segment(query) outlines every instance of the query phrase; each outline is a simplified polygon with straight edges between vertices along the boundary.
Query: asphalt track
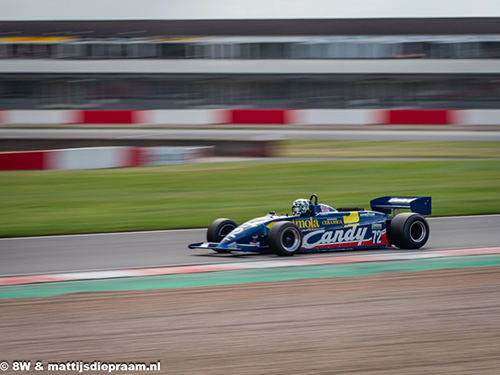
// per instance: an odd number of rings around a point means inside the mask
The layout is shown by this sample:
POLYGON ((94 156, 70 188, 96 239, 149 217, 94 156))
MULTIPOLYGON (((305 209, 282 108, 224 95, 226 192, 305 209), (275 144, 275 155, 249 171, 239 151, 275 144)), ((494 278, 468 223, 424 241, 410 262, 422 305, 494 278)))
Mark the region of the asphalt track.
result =
POLYGON ((82 129, 34 129, 8 128, 0 129, 0 138, 49 138, 53 139, 66 138, 86 138, 93 139, 97 138, 118 139, 223 139, 279 139, 302 140, 347 140, 370 141, 500 141, 500 131, 495 130, 485 131, 457 130, 432 130, 432 128, 415 130, 326 130, 294 129, 289 127, 280 129, 270 129, 261 127, 253 129, 236 128, 218 129, 211 128, 197 129, 188 128, 182 129, 99 129, 92 128, 82 129))
MULTIPOLYGON (((0 276, 5 276, 118 269, 183 265, 190 265, 233 262, 264 262, 278 259, 274 254, 244 254, 240 253, 218 254, 203 249, 191 250, 187 248, 187 244, 204 241, 205 229, 189 229, 184 230, 116 233, 20 238, 0 239, 0 276)), ((431 233, 430 239, 424 248, 419 250, 411 250, 417 256, 422 252, 431 252, 435 250, 477 248, 497 246, 500 244, 500 215, 485 215, 442 218, 429 218, 431 233)), ((349 255, 356 256, 370 254, 395 254, 403 251, 395 248, 391 249, 364 251, 350 251, 349 255)), ((297 257, 317 257, 346 255, 346 251, 298 255, 297 257)))

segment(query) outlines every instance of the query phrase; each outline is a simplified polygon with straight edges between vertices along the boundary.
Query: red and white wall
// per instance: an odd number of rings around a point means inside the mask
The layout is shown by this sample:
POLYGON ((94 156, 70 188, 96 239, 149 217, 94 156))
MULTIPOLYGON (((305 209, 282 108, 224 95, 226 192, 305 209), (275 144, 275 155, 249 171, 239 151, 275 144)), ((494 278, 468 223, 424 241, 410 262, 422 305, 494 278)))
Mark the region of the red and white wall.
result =
POLYGON ((92 147, 90 148, 82 148, 38 151, 4 152, 0 152, 0 170, 68 170, 130 167, 150 165, 162 165, 188 163, 204 157, 213 156, 213 147, 92 147))
POLYGON ((99 124, 171 125, 259 124, 286 125, 408 125, 500 125, 500 110, 432 110, 410 109, 386 110, 356 109, 245 109, 223 110, 188 110, 6 110, 0 111, 0 124, 15 125, 19 124, 28 125, 99 124))

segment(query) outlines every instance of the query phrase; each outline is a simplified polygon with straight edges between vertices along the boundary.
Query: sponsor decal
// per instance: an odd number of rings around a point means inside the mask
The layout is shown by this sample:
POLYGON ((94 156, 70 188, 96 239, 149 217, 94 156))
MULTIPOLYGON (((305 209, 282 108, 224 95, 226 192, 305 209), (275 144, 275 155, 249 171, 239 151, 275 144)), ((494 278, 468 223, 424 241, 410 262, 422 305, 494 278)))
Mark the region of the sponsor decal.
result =
POLYGON ((323 212, 330 212, 332 211, 331 207, 328 206, 323 204, 319 204, 320 211, 323 212))
POLYGON ((410 203, 418 198, 391 198, 389 201, 389 203, 395 204, 399 203, 400 204, 406 204, 410 203))
POLYGON ((251 245, 254 245, 259 244, 259 240, 258 242, 259 236, 257 235, 253 236, 252 235, 252 240, 250 242, 251 245))
POLYGON ((326 231, 323 229, 313 231, 303 236, 303 243, 302 247, 306 249, 311 249, 322 246, 342 244, 355 243, 359 246, 364 242, 372 240, 372 237, 365 238, 367 231, 367 227, 354 226, 348 229, 340 229, 333 231, 326 231))
POLYGON ((319 223, 320 222, 316 219, 308 218, 310 219, 301 219, 303 220, 298 219, 294 219, 293 221, 300 229, 304 229, 308 230, 321 227, 320 226, 319 223))
POLYGON ((382 229, 382 224, 380 223, 375 223, 377 224, 372 224, 372 229, 375 230, 382 229))
POLYGON ((356 212, 352 212, 348 215, 344 217, 344 222, 345 224, 358 223, 359 221, 359 214, 356 210, 356 212))
POLYGON ((330 225, 336 225, 343 224, 343 221, 340 219, 336 219, 332 220, 325 220, 321 221, 321 225, 325 226, 330 225))

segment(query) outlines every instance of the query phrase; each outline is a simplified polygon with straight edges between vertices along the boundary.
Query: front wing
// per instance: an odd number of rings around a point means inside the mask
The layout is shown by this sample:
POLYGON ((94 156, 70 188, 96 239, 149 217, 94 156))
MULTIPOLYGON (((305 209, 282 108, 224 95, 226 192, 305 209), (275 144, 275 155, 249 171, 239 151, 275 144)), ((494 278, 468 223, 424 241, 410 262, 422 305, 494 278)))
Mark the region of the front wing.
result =
POLYGON ((188 245, 188 248, 193 249, 202 248, 207 249, 205 248, 216 250, 242 251, 251 252, 260 251, 265 250, 257 245, 253 245, 239 244, 235 243, 228 245, 216 243, 203 242, 201 243, 196 243, 188 245))

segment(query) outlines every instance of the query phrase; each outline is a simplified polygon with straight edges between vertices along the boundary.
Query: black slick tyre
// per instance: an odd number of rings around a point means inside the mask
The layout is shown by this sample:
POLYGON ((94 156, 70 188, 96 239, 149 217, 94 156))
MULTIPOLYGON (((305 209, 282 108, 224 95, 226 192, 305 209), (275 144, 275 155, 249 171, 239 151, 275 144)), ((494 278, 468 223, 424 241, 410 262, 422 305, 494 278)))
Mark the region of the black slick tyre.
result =
POLYGON ((302 245, 302 233, 299 227, 295 223, 284 221, 286 222, 278 222, 271 227, 268 234, 268 246, 274 254, 281 256, 291 256, 297 253, 300 249, 302 245))
MULTIPOLYGON (((207 230, 206 239, 207 237, 207 242, 218 243, 227 235, 238 226, 235 222, 229 219, 224 218, 220 218, 213 221, 209 226, 207 230)), ((229 250, 224 250, 214 249, 215 252, 220 253, 229 253, 229 250)))
POLYGON ((389 227, 388 228, 388 238, 391 243, 401 249, 418 249, 425 245, 429 237, 430 231, 429 226, 426 219, 420 215, 415 213, 402 213, 397 215, 392 219, 389 227))

